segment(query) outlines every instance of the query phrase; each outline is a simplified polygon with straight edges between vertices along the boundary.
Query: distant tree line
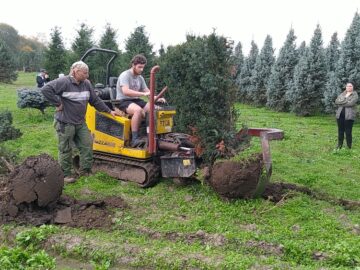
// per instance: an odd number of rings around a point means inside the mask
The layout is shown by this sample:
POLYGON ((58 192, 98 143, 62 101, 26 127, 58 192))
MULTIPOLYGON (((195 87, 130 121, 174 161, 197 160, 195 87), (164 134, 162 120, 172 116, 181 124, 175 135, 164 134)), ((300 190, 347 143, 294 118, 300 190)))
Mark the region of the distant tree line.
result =
MULTIPOLYGON (((117 32, 110 24, 106 24, 103 32, 98 43, 95 42, 93 35, 94 29, 83 23, 77 31, 77 35, 71 45, 71 50, 66 50, 63 41, 60 28, 56 27, 52 30, 50 43, 45 53, 45 59, 44 66, 49 73, 50 78, 56 78, 60 73, 69 74, 69 68, 73 62, 78 61, 89 48, 98 47, 116 51, 118 55, 111 68, 111 72, 110 76, 119 76, 120 72, 130 67, 130 59, 136 54, 141 54, 145 55, 148 61, 144 74, 149 77, 150 68, 155 64, 155 52, 153 52, 153 46, 150 44, 148 36, 145 30, 145 26, 136 27, 130 35, 125 41, 125 51, 123 52, 120 50, 116 40, 117 38, 117 32)), ((95 53, 94 55, 90 55, 86 60, 90 70, 90 80, 94 83, 99 83, 106 84, 106 66, 112 55, 100 53, 95 53)))
POLYGON ((44 60, 44 54, 46 47, 43 43, 36 38, 29 38, 19 35, 16 29, 11 26, 4 23, 0 23, 0 43, 2 47, 2 52, 7 52, 7 57, 11 59, 13 67, 17 70, 29 71, 33 71, 37 70, 44 60))
MULTIPOLYGON (((94 29, 83 23, 82 23, 77 31, 77 35, 71 45, 71 49, 66 49, 64 43, 60 27, 55 26, 50 34, 50 43, 46 46, 34 38, 26 38, 19 35, 16 29, 9 25, 1 23, 0 26, 0 82, 12 83, 17 77, 16 71, 20 70, 25 71, 39 71, 40 68, 45 68, 48 72, 51 79, 57 78, 60 73, 69 74, 69 68, 73 62, 78 61, 87 50, 94 47, 99 47, 116 51, 118 52, 118 56, 111 69, 112 73, 111 76, 118 76, 120 72, 130 67, 130 61, 133 56, 140 53, 145 55, 149 61, 144 74, 148 75, 150 69, 155 63, 156 54, 153 50, 153 47, 145 30, 145 26, 136 27, 135 29, 125 41, 125 50, 123 53, 119 48, 117 42, 117 31, 108 24, 105 25, 104 31, 98 43, 94 41, 93 33, 94 29)), ((96 82, 105 83, 105 68, 110 56, 103 54, 97 54, 88 58, 87 62, 90 67, 90 80, 96 82)))
MULTIPOLYGON (((320 112, 330 113, 334 111, 334 101, 336 97, 343 89, 346 81, 353 81, 356 87, 360 87, 360 17, 357 11, 342 43, 338 40, 337 33, 332 34, 330 43, 325 48, 323 43, 321 27, 317 25, 309 45, 302 42, 297 48, 294 28, 290 30, 283 45, 276 56, 271 36, 267 36, 261 50, 253 40, 251 44, 251 49, 248 56, 243 55, 241 41, 233 49, 230 59, 231 65, 230 72, 236 87, 236 101, 261 106, 265 106, 278 111, 294 112, 298 115, 308 116, 320 112)), ((7 24, 0 24, 0 81, 9 82, 16 80, 16 70, 33 70, 43 67, 47 69, 51 78, 57 78, 60 73, 68 74, 71 63, 78 60, 89 48, 98 47, 117 51, 119 55, 112 67, 110 76, 118 76, 120 72, 128 68, 130 60, 135 54, 142 53, 147 57, 148 61, 144 75, 148 78, 150 68, 165 59, 170 50, 161 46, 160 50, 156 53, 143 26, 136 27, 125 41, 125 50, 121 51, 117 43, 117 31, 110 24, 106 24, 99 42, 95 42, 93 35, 94 29, 83 23, 79 28, 70 49, 65 48, 60 27, 52 28, 50 44, 46 47, 35 39, 27 39, 18 35, 16 30, 7 24)), ((105 84, 105 68, 110 56, 102 54, 96 54, 86 60, 90 67, 90 81, 105 84)), ((190 42, 192 36, 188 36, 186 42, 190 42)), ((194 61, 203 61, 200 56, 194 61)))

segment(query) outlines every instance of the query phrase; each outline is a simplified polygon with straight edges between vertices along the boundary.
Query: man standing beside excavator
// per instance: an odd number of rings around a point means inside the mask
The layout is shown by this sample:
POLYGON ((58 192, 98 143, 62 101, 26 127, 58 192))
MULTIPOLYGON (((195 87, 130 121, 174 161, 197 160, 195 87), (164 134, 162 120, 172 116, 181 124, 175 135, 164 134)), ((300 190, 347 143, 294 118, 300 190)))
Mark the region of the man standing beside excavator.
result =
POLYGON ((108 106, 96 95, 91 84, 87 79, 89 75, 89 69, 86 63, 78 61, 71 66, 70 74, 59 78, 50 82, 44 86, 41 90, 47 100, 56 107, 55 122, 55 127, 58 137, 59 162, 64 173, 64 182, 69 183, 76 182, 76 178, 72 174, 72 147, 73 141, 80 152, 80 174, 85 175, 91 173, 93 157, 92 150, 92 140, 91 135, 85 122, 85 116, 88 102, 98 110, 109 113, 113 116, 117 115, 115 111, 110 110, 108 106))

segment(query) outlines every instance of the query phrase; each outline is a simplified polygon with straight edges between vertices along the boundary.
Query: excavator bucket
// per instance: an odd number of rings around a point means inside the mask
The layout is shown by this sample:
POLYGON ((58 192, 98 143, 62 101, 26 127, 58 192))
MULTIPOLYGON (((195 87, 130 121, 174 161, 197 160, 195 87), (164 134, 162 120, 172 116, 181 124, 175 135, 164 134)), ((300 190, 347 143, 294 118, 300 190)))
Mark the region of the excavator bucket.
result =
POLYGON ((269 140, 282 140, 284 136, 283 131, 279 129, 269 128, 248 128, 248 135, 255 137, 260 137, 261 141, 262 151, 263 163, 265 167, 265 176, 260 178, 254 193, 254 198, 260 196, 264 191, 266 186, 269 182, 272 174, 272 163, 271 156, 269 140))

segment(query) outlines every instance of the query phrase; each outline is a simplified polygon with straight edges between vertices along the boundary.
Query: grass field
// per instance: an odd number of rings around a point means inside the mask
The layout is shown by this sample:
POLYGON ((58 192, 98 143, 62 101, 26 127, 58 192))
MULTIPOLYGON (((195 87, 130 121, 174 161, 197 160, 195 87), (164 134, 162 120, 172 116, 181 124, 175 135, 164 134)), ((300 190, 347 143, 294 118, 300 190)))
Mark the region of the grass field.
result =
MULTIPOLYGON (((2 235, 29 230, 37 237, 42 236, 38 250, 43 248, 56 259, 56 269, 78 269, 82 267, 95 269, 360 269, 360 209, 347 210, 332 202, 317 200, 303 194, 298 194, 277 204, 261 199, 224 202, 208 187, 199 183, 184 187, 173 184, 171 180, 165 178, 153 188, 141 189, 131 183, 120 182, 98 172, 95 176, 80 179, 77 183, 66 186, 64 192, 77 198, 102 198, 108 195, 121 196, 130 207, 124 210, 119 209, 114 215, 114 227, 109 230, 84 230, 51 226, 36 228, 11 225, 1 226, 2 235)), ((264 109, 238 104, 237 108, 241 113, 238 126, 244 124, 250 127, 270 127, 282 129, 285 133, 284 140, 271 142, 273 169, 272 181, 296 183, 327 194, 332 197, 360 201, 360 124, 355 123, 353 133, 353 150, 335 150, 337 133, 334 116, 321 115, 307 118, 298 117, 288 113, 279 113, 264 109)), ((16 140, 3 143, 9 149, 18 150, 20 159, 45 152, 57 158, 57 145, 52 122, 53 108, 47 109, 45 117, 35 109, 17 109, 16 104, 17 97, 16 90, 24 86, 33 86, 35 75, 21 73, 17 82, 13 85, 0 84, 0 110, 9 109, 14 116, 14 126, 21 129, 23 136, 16 140)), ((255 138, 251 151, 259 150, 259 143, 255 138)), ((5 245, 13 247, 19 244, 9 241, 5 245)))

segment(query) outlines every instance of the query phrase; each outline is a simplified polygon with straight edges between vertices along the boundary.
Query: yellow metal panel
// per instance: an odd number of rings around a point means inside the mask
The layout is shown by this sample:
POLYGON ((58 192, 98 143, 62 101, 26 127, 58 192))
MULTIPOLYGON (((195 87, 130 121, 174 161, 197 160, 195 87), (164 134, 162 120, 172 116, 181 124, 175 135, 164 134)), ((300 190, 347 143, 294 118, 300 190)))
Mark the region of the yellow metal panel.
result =
POLYGON ((174 127, 173 117, 176 113, 176 111, 175 110, 167 111, 162 111, 160 110, 155 113, 157 113, 156 132, 158 134, 168 133, 172 131, 173 125, 174 127))
POLYGON ((93 138, 93 150, 117 155, 121 155, 133 158, 144 159, 151 157, 151 156, 146 149, 138 149, 127 147, 126 148, 125 144, 130 138, 130 134, 131 122, 128 118, 124 117, 116 116, 114 117, 107 113, 100 113, 103 115, 123 125, 123 134, 118 136, 123 136, 123 139, 118 138, 102 132, 97 130, 96 129, 96 111, 94 107, 88 105, 86 116, 86 122, 91 133, 93 138))

